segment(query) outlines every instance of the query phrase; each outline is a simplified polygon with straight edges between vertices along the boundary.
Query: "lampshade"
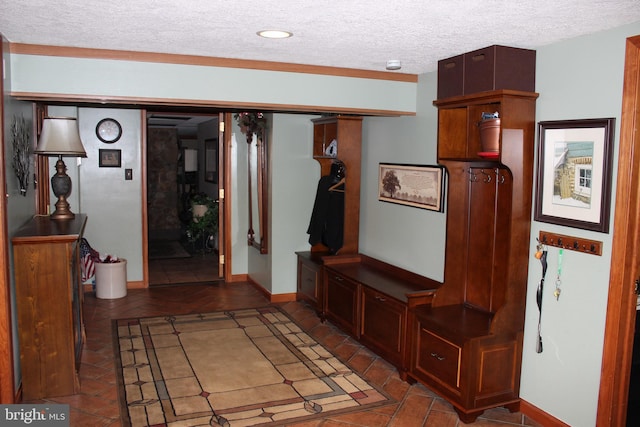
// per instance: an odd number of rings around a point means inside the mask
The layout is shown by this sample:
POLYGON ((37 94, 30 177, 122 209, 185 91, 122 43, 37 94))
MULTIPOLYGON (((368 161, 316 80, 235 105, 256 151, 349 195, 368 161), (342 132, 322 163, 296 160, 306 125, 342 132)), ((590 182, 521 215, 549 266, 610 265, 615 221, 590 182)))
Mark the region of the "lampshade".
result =
POLYGON ((197 157, 198 151, 194 149, 184 149, 184 168, 185 172, 193 172, 198 170, 198 159, 197 157))
POLYGON ((53 155, 71 157, 87 157, 85 150, 80 139, 77 122, 76 118, 62 117, 46 117, 43 122, 43 126, 40 138, 35 153, 46 155, 53 155))
POLYGON ((51 219, 58 220, 69 220, 74 218, 75 214, 71 211, 67 198, 71 192, 72 184, 71 179, 66 173, 67 168, 63 160, 63 156, 72 157, 87 157, 86 153, 80 139, 77 122, 76 118, 57 117, 46 117, 43 122, 43 126, 40 139, 36 148, 35 153, 48 156, 58 156, 58 160, 56 163, 56 172, 51 179, 51 187, 58 200, 55 205, 56 209, 50 216, 51 219))

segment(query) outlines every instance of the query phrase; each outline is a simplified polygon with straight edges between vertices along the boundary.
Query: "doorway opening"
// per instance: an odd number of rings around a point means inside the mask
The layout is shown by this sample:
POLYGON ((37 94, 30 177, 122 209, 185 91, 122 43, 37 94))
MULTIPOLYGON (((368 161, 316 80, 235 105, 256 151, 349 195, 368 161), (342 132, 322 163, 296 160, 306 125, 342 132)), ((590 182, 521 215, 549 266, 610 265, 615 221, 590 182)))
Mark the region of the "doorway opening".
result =
POLYGON ((146 154, 147 182, 147 237, 149 286, 202 283, 224 280, 219 269, 218 196, 220 171, 218 158, 219 120, 218 114, 163 111, 147 111, 147 147, 146 154))

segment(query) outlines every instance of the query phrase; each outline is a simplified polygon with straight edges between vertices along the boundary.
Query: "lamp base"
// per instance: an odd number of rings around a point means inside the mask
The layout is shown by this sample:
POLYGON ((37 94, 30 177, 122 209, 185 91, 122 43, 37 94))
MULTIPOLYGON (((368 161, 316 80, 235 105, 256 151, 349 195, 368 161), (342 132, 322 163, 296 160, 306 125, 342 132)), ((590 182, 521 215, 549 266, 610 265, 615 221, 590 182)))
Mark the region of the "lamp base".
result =
POLYGON ((75 214, 69 210, 69 204, 65 198, 60 197, 55 205, 56 209, 50 216, 50 219, 55 220, 71 220, 75 218, 75 214))
POLYGON ((52 176, 51 181, 52 189, 54 193, 58 198, 58 200, 55 205, 56 209, 50 216, 51 219, 56 220, 69 220, 75 218, 75 214, 70 211, 69 204, 67 201, 67 197, 71 191, 71 179, 66 173, 66 166, 63 161, 61 155, 56 164, 56 174, 52 176))

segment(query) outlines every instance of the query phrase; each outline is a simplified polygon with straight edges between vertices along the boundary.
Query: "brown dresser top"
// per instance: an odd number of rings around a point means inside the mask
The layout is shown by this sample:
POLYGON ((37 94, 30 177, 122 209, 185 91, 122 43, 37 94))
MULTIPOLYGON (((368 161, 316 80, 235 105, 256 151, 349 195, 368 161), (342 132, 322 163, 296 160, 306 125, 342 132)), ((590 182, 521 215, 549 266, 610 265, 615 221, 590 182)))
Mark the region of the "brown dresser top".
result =
POLYGON ((48 216, 36 216, 30 220, 17 230, 12 239, 13 244, 19 244, 39 242, 45 241, 49 242, 56 241, 72 241, 77 240, 82 236, 87 219, 86 214, 76 214, 74 219, 70 220, 53 220, 48 216))

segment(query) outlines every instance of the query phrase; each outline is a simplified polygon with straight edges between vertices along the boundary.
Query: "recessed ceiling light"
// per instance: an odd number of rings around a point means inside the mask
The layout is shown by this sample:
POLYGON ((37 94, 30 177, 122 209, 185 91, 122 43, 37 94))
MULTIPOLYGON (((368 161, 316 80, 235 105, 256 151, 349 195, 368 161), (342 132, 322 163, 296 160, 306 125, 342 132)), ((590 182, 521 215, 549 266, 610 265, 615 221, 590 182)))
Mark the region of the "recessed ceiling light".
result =
POLYGON ((399 60, 388 60, 386 65, 386 69, 389 70, 397 70, 401 69, 401 61, 399 60))
POLYGON ((263 30, 256 33, 261 37, 276 39, 287 38, 292 37, 293 33, 287 31, 279 30, 263 30))

